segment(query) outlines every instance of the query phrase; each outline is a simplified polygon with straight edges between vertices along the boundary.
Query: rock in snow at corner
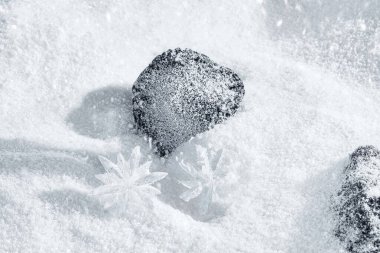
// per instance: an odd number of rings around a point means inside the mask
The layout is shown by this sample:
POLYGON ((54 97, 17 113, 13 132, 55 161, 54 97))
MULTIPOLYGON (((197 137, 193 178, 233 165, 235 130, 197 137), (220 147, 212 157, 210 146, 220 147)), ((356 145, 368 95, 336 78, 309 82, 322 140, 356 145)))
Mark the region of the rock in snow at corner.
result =
POLYGON ((140 75, 133 86, 133 112, 137 128, 142 130, 146 134, 153 139, 157 146, 158 151, 162 156, 171 152, 181 144, 197 134, 205 131, 214 125, 235 114, 244 96, 244 85, 238 75, 231 70, 215 63, 208 57, 189 49, 169 50, 158 56, 151 63, 140 75))
POLYGON ((380 151, 372 146, 364 146, 357 149, 350 157, 350 163, 345 169, 345 177, 344 182, 338 196, 338 202, 336 209, 338 216, 338 222, 336 230, 336 235, 350 252, 357 253, 371 253, 380 252, 380 151))

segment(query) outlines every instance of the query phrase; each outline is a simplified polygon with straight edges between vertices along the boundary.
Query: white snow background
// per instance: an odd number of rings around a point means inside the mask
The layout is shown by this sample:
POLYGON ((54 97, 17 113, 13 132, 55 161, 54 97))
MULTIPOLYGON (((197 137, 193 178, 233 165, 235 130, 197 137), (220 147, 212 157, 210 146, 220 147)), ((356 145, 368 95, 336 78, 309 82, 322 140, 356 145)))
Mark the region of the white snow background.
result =
POLYGON ((67 0, 0 0, 0 252, 297 252, 345 252, 333 234, 334 221, 330 209, 330 197, 338 187, 347 156, 358 146, 370 144, 380 147, 380 96, 379 31, 380 3, 376 0, 371 1, 305 0, 209 1, 67 0), (154 155, 147 141, 134 133, 131 106, 131 86, 140 73, 158 54, 175 47, 189 48, 205 54, 215 61, 236 71, 244 81, 246 92, 241 108, 235 116, 178 148, 166 161, 154 155), (141 147, 143 162, 153 160, 152 171, 165 171, 170 173, 158 186, 163 193, 149 202, 139 202, 117 211, 105 210, 96 197, 89 193, 102 183, 94 177, 104 171, 97 157, 102 154, 115 162, 118 151, 128 158, 136 145, 141 147), (201 163, 195 151, 197 146, 214 150, 223 149, 213 202, 206 216, 197 215, 197 201, 186 203, 178 197, 185 189, 175 179, 180 169, 175 157, 195 166, 201 163))

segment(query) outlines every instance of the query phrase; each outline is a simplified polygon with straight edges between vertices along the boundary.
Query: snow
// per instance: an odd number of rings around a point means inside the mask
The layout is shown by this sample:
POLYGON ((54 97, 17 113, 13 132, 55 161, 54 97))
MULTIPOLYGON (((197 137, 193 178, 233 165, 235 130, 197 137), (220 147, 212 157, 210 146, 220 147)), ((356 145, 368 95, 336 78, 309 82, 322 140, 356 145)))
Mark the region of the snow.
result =
MULTIPOLYGON (((31 0, 0 1, 0 252, 345 252, 332 232, 334 226, 330 206, 330 196, 339 188, 342 172, 349 154, 360 145, 380 146, 379 84, 363 80, 355 65, 336 68, 332 57, 321 64, 319 50, 308 51, 308 55, 297 54, 297 42, 292 46, 286 43, 291 38, 301 39, 286 17, 279 17, 271 1, 136 1, 102 1, 74 0, 63 1, 31 0), (131 105, 123 103, 130 99, 132 83, 155 56, 170 48, 191 48, 232 69, 242 77, 246 91, 241 110, 224 123, 182 145, 165 161, 154 155, 148 142, 127 125, 133 124, 131 105), (102 155, 115 162, 118 151, 128 158, 135 146, 140 146, 143 160, 152 162, 152 171, 164 171, 170 173, 161 183, 161 195, 149 203, 133 205, 121 212, 112 212, 105 209, 91 192, 102 184, 94 176, 105 172, 97 157, 102 155), (196 146, 215 150, 224 149, 219 168, 223 173, 215 182, 215 197, 207 217, 200 217, 193 211, 198 203, 182 201, 178 196, 186 189, 175 180, 181 175, 177 156, 192 166, 200 166, 196 152, 196 146), (270 27, 280 19, 284 20, 281 27, 270 27)), ((307 1, 298 1, 309 29, 319 24, 321 14, 308 12, 307 1)), ((331 1, 330 16, 341 10, 331 1)), ((346 55, 349 64, 356 55, 346 55)), ((371 74, 380 73, 372 64, 371 74)), ((350 0, 343 7, 350 9, 350 0)))

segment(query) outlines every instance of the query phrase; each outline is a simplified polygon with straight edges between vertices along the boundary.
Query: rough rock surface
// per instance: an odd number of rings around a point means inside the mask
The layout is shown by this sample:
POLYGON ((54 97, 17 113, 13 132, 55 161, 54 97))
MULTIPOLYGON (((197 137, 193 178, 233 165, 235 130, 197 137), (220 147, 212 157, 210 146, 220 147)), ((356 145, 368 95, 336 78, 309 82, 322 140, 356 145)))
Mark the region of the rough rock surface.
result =
POLYGON ((158 56, 152 62, 140 75, 133 86, 133 113, 137 128, 153 139, 161 156, 166 155, 182 143, 187 141, 193 136, 207 130, 215 124, 219 123, 236 112, 244 95, 244 85, 238 75, 231 70, 217 64, 204 55, 189 49, 169 50, 158 56))
POLYGON ((350 162, 345 171, 345 178, 341 189, 338 194, 337 203, 335 207, 339 218, 335 233, 338 238, 343 242, 348 251, 358 253, 371 253, 380 252, 380 151, 372 146, 359 147, 350 157, 350 162))

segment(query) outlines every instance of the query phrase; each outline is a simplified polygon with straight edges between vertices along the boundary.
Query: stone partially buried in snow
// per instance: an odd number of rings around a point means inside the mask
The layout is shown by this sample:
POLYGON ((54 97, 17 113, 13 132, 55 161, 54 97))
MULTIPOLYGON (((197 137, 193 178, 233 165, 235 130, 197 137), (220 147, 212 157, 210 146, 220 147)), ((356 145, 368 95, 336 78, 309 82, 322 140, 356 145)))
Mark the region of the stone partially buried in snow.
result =
POLYGON ((338 194, 337 202, 335 208, 337 212, 338 218, 337 226, 335 232, 337 237, 341 240, 348 251, 356 253, 369 253, 380 252, 380 151, 372 146, 359 147, 350 157, 350 162, 345 171, 345 178, 341 189, 338 194))
POLYGON ((221 122, 235 113, 245 93, 243 83, 239 76, 231 70, 215 63, 208 57, 189 49, 169 50, 158 56, 152 62, 140 75, 133 86, 133 113, 137 128, 153 139, 161 156, 166 155, 198 133, 204 132, 214 125, 221 122))

